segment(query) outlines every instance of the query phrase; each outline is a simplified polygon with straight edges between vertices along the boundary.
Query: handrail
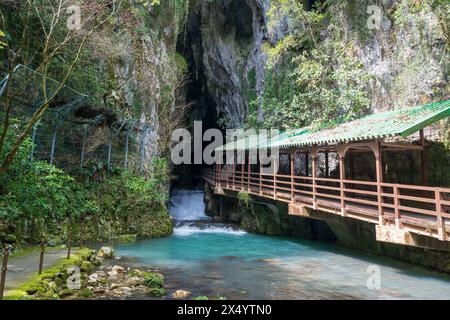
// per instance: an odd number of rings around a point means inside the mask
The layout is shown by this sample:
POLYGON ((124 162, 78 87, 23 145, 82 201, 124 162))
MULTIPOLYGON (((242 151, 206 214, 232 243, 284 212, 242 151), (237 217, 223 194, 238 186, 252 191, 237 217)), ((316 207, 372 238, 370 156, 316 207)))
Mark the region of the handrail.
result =
POLYGON ((306 205, 311 205, 315 208, 326 208, 330 206, 340 209, 343 216, 350 214, 355 218, 360 218, 351 211, 360 208, 358 213, 365 212, 370 215, 382 217, 379 221, 375 218, 370 221, 381 224, 385 219, 394 221, 397 228, 401 228, 405 225, 420 224, 425 231, 431 228, 430 235, 443 240, 447 239, 445 220, 450 218, 450 188, 424 186, 393 183, 340 179, 279 174, 258 172, 215 170, 208 169, 203 172, 203 176, 208 183, 227 189, 246 191, 262 197, 306 205), (382 191, 377 190, 378 185, 382 191))

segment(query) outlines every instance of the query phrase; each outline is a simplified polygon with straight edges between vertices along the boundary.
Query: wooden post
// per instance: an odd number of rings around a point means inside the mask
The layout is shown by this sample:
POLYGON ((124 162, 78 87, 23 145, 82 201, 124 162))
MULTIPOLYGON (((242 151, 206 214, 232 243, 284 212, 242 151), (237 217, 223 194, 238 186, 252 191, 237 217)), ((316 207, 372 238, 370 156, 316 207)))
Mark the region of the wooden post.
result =
POLYGON ((340 188, 341 211, 341 215, 345 217, 346 216, 345 199, 345 190, 344 192, 345 186, 345 182, 344 184, 345 176, 345 150, 338 150, 339 160, 340 188))
POLYGON ((9 248, 4 245, 3 248, 3 257, 1 273, 0 278, 0 300, 3 300, 4 290, 5 288, 6 276, 8 264, 9 252, 9 248))
POLYGON ((440 190, 436 188, 435 193, 436 210, 437 218, 437 222, 438 236, 439 240, 445 240, 445 226, 444 221, 442 217, 442 212, 441 197, 440 190))
POLYGON ((42 274, 43 268, 44 257, 45 249, 45 240, 42 240, 40 244, 40 257, 39 261, 38 274, 42 274))
POLYGON ((377 195, 378 203, 379 219, 379 223, 380 225, 384 225, 384 210, 382 204, 382 195, 381 197, 382 189, 381 184, 383 181, 382 176, 382 166, 381 155, 382 153, 380 141, 377 141, 374 145, 373 151, 374 151, 376 163, 376 171, 377 195))
POLYGON ((241 180, 240 178, 241 185, 240 189, 243 190, 244 188, 244 176, 245 160, 245 154, 244 156, 244 160, 242 164, 241 165, 241 180))
POLYGON ((293 149, 290 153, 290 166, 291 184, 291 202, 294 203, 294 199, 295 195, 294 192, 295 188, 294 185, 295 167, 295 152, 293 149))
MULTIPOLYGON (((277 178, 278 166, 277 161, 274 161, 272 168, 273 166, 273 199, 276 200, 277 200, 277 178)), ((278 155, 278 162, 279 160, 279 153, 278 155)))
POLYGON ((247 167, 248 171, 247 178, 248 187, 248 191, 252 190, 251 189, 251 165, 250 156, 250 152, 249 150, 248 163, 247 167))
POLYGON ((421 129, 420 132, 420 143, 423 149, 422 148, 421 155, 421 171, 422 185, 427 186, 428 184, 428 175, 427 158, 426 147, 424 133, 423 129, 421 129))
POLYGON ((263 176, 262 175, 263 167, 261 163, 261 162, 260 160, 259 167, 259 194, 261 195, 263 194, 262 191, 263 184, 262 183, 263 176))
POLYGON ((231 170, 232 180, 233 189, 235 189, 236 185, 235 177, 236 173, 235 174, 236 170, 236 165, 234 162, 231 166, 231 170))
POLYGON ((229 176, 228 172, 229 172, 230 165, 229 164, 225 164, 225 185, 228 190, 230 187, 230 182, 228 180, 229 176))
POLYGON ((401 219, 400 213, 399 206, 400 205, 398 196, 399 194, 398 188, 397 186, 393 186, 394 205, 395 224, 396 228, 400 229, 401 227, 400 219, 401 219))
POLYGON ((317 207, 316 185, 317 167, 317 150, 314 146, 311 151, 312 163, 312 180, 313 200, 313 209, 316 209, 317 207))

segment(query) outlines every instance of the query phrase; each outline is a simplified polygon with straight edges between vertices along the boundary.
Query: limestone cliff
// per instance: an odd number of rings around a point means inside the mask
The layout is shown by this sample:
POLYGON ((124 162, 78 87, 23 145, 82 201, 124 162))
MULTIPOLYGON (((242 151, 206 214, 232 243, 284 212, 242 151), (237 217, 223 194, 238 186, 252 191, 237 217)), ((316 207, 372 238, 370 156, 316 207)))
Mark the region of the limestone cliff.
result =
POLYGON ((223 127, 241 127, 246 119, 250 97, 262 94, 264 83, 264 67, 265 61, 261 46, 266 37, 266 14, 269 3, 265 0, 227 0, 209 1, 196 0, 191 1, 189 14, 186 27, 186 32, 180 40, 180 45, 190 63, 190 70, 193 84, 190 89, 191 98, 197 101, 193 109, 193 119, 203 119, 211 104, 215 105, 210 111, 223 127))

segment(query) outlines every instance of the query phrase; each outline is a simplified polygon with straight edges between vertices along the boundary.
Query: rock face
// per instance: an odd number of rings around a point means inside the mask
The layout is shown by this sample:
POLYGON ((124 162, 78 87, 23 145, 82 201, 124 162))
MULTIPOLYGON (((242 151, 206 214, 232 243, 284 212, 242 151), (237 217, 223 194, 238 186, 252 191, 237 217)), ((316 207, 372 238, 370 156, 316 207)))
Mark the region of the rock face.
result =
POLYGON ((241 228, 249 232, 262 234, 275 235, 283 235, 294 236, 314 240, 333 241, 337 238, 325 222, 316 220, 302 218, 288 215, 288 211, 287 204, 280 202, 260 201, 250 200, 248 205, 242 203, 236 198, 225 196, 220 200, 219 196, 214 196, 212 190, 207 189, 205 193, 207 196, 205 199, 206 203, 206 207, 211 209, 206 211, 208 216, 215 217, 217 221, 231 223, 239 224, 241 228), (222 210, 220 210, 220 202, 222 202, 222 210))
MULTIPOLYGON (((446 37, 438 26, 442 23, 430 5, 425 4, 418 10, 411 9, 408 1, 384 1, 381 7, 383 18, 381 29, 373 31, 373 37, 366 41, 358 44, 358 54, 365 67, 373 77, 368 89, 372 99, 373 107, 376 111, 390 110, 394 107, 402 108, 441 98, 435 94, 445 91, 448 86, 446 78, 447 69, 446 63, 442 60, 444 56, 448 57, 445 48, 448 44, 446 37)), ((350 17, 354 12, 342 11, 346 28, 345 32, 348 37, 355 37, 350 17)), ((367 1, 361 1, 361 7, 367 7, 367 1)))
POLYGON ((244 122, 248 109, 247 96, 262 93, 264 82, 264 65, 265 59, 262 49, 263 41, 266 37, 265 14, 268 7, 268 0, 226 0, 208 1, 196 0, 191 2, 191 7, 186 28, 186 33, 179 41, 190 64, 193 81, 188 91, 188 95, 196 101, 192 115, 194 119, 203 119, 208 111, 208 117, 215 117, 228 127, 240 127, 244 122), (211 103, 216 106, 213 110, 209 105, 211 103))

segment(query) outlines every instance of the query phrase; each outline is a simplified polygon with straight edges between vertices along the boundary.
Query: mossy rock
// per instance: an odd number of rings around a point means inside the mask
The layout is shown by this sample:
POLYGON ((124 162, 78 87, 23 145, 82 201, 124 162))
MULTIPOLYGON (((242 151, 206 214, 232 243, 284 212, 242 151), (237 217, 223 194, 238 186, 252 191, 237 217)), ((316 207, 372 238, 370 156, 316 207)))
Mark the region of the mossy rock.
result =
POLYGON ((150 288, 148 292, 148 295, 154 297, 161 297, 165 295, 166 291, 164 288, 150 288))
POLYGON ((97 255, 99 258, 108 259, 113 259, 115 255, 115 252, 113 248, 109 247, 103 247, 101 248, 100 248, 97 254, 97 255))
POLYGON ((82 298, 89 298, 93 296, 94 295, 93 291, 89 288, 83 288, 85 289, 81 289, 78 293, 78 296, 82 298))
POLYGON ((92 264, 88 261, 82 261, 80 265, 80 270, 83 272, 90 272, 92 269, 93 268, 92 264))
POLYGON ((38 290, 34 295, 35 299, 42 300, 55 300, 60 299, 59 295, 53 290, 51 290, 43 288, 43 289, 38 290))
POLYGON ((76 290, 69 289, 65 288, 67 289, 64 289, 58 292, 58 295, 63 299, 73 295, 76 294, 76 290))
POLYGON ((119 242, 124 243, 128 243, 137 241, 137 234, 120 234, 122 235, 118 235, 116 239, 119 242))
POLYGON ((206 296, 196 296, 198 297, 194 297, 193 300, 208 300, 210 299, 206 296))
POLYGON ((46 270, 40 275, 36 274, 29 280, 10 292, 5 296, 5 300, 23 300, 27 295, 32 300, 42 300, 59 299, 59 290, 66 287, 67 269, 72 266, 82 264, 83 257, 91 257, 91 250, 83 248, 78 251, 77 253, 72 255, 70 259, 64 259, 52 268, 46 270))
POLYGON ((143 281, 144 285, 150 288, 162 288, 164 285, 164 277, 162 274, 150 272, 145 272, 147 273, 144 273, 143 281))
POLYGON ((129 270, 128 275, 131 277, 140 277, 144 275, 145 274, 141 271, 136 269, 134 269, 130 271, 129 270))

